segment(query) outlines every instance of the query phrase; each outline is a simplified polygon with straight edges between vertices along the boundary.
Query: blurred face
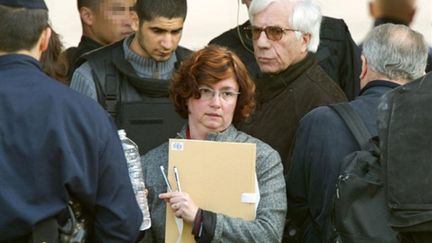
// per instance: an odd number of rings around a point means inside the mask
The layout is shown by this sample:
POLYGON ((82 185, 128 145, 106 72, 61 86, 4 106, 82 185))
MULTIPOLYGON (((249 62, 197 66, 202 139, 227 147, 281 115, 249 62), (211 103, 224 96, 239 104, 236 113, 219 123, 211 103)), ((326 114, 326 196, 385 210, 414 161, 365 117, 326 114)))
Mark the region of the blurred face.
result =
POLYGON ((189 112, 188 120, 192 138, 199 139, 206 139, 209 132, 219 132, 223 131, 231 125, 233 118, 237 101, 237 94, 239 90, 239 87, 235 79, 230 78, 211 85, 199 85, 201 98, 197 99, 192 97, 187 101, 189 112))
POLYGON ((91 29, 94 34, 94 38, 100 43, 104 45, 110 44, 122 39, 134 32, 133 31, 132 26, 134 25, 134 21, 136 21, 136 14, 133 10, 135 0, 103 0, 99 6, 99 9, 93 11, 93 19, 91 29))
POLYGON ((135 52, 144 57, 153 59, 157 61, 164 61, 168 60, 177 48, 181 38, 184 20, 183 18, 174 18, 170 19, 163 17, 157 17, 150 21, 144 21, 140 27, 132 43, 131 47, 135 52))
POLYGON ((285 70, 290 66, 304 59, 307 53, 307 49, 308 39, 303 36, 299 39, 297 39, 292 27, 288 25, 288 20, 294 4, 287 2, 283 3, 279 2, 271 4, 265 9, 254 16, 253 28, 263 29, 267 27, 278 27, 284 29, 280 40, 272 40, 266 35, 265 31, 263 31, 253 39, 254 53, 258 64, 262 72, 267 73, 278 73, 285 70))

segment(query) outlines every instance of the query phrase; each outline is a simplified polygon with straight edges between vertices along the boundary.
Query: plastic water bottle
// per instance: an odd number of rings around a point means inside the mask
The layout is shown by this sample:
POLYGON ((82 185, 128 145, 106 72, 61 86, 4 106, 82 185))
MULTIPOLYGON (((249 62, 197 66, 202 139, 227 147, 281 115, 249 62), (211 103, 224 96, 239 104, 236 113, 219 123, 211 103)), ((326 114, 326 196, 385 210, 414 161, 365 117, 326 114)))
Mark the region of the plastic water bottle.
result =
POLYGON ((120 137, 127 162, 128 167, 129 175, 138 204, 142 212, 143 216, 143 222, 139 230, 144 230, 150 228, 151 224, 151 220, 148 206, 147 197, 145 193, 145 187, 140 158, 138 147, 133 141, 126 136, 126 132, 122 129, 117 131, 120 137))

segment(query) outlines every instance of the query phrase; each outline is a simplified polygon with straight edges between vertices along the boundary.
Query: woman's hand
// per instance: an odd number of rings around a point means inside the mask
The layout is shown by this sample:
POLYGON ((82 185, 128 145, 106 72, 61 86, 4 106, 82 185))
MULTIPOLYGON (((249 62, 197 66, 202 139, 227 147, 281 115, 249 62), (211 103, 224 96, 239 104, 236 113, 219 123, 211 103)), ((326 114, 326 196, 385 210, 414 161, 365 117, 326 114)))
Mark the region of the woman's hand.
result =
POLYGON ((164 200, 168 203, 170 204, 172 210, 176 217, 182 218, 187 222, 192 224, 194 221, 198 208, 197 206, 190 197, 188 193, 182 192, 166 192, 168 193, 163 193, 159 194, 159 198, 164 200))

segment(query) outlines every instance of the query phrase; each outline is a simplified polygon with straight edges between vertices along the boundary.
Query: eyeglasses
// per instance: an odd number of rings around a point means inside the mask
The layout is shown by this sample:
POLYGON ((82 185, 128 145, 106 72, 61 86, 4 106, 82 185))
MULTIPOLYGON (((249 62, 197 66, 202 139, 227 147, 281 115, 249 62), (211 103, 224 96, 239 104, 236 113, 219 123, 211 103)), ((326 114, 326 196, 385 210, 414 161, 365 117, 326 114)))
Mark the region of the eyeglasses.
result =
POLYGON ((216 95, 221 98, 225 101, 230 102, 235 100, 240 93, 232 90, 225 90, 217 91, 212 89, 208 87, 199 87, 198 89, 200 93, 200 98, 204 100, 209 100, 213 99, 216 95))
POLYGON ((283 35, 284 34, 288 31, 296 31, 298 30, 288 28, 284 28, 277 26, 268 26, 264 28, 253 26, 249 26, 244 28, 245 33, 246 31, 246 36, 247 36, 252 39, 255 40, 259 39, 260 36, 262 31, 264 31, 268 40, 277 41, 281 39, 283 35))

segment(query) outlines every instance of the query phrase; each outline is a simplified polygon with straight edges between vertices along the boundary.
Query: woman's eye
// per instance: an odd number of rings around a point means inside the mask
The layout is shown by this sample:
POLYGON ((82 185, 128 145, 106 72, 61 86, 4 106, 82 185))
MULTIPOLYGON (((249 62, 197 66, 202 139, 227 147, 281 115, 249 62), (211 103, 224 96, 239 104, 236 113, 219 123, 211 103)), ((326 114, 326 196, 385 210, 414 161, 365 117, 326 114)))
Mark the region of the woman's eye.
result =
POLYGON ((208 89, 201 89, 201 93, 206 94, 212 93, 212 91, 208 89))
POLYGON ((232 92, 222 92, 222 95, 225 97, 230 97, 234 96, 234 93, 232 92))

